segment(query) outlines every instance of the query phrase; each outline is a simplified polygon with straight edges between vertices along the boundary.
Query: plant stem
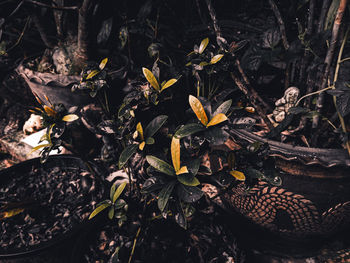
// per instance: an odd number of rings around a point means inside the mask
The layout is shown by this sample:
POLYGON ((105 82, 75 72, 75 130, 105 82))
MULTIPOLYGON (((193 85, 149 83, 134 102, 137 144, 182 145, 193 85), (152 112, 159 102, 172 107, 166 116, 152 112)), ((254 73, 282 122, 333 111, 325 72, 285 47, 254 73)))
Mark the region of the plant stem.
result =
POLYGON ((269 3, 271 7, 272 11, 273 11, 279 25, 281 35, 283 43, 284 48, 287 50, 289 49, 289 45, 286 34, 285 26, 281 15, 279 11, 277 6, 273 0, 269 0, 269 3))
POLYGON ((319 94, 327 90, 335 88, 333 87, 335 86, 331 86, 324 88, 324 89, 313 92, 310 93, 303 96, 296 102, 295 106, 298 106, 302 99, 303 100, 305 98, 306 98, 313 95, 319 94))
POLYGON ((140 226, 137 231, 133 244, 131 254, 130 252, 130 256, 128 262, 129 263, 131 263, 132 259, 132 258, 134 254, 135 249, 138 237, 141 231, 141 226, 140 226))
MULTIPOLYGON (((333 83, 333 89, 335 89, 335 85, 338 78, 340 66, 342 60, 341 58, 344 50, 345 44, 347 40, 350 27, 349 27, 346 32, 343 40, 341 46, 338 56, 337 63, 334 76, 333 83)), ((340 113, 337 106, 337 100, 336 96, 333 96, 333 100, 335 108, 336 108, 339 119, 341 124, 342 130, 346 136, 347 132, 346 125, 343 117, 340 113)), ((346 142, 345 142, 347 150, 350 157, 350 141, 346 140, 346 142)))
MULTIPOLYGON (((324 63, 326 67, 325 68, 324 73, 322 77, 322 82, 320 87, 319 90, 321 90, 325 88, 327 84, 327 80, 330 72, 331 62, 332 62, 338 37, 339 33, 339 30, 345 10, 347 2, 347 0, 341 0, 338 8, 333 27, 332 31, 332 35, 330 43, 324 63)), ((317 100, 316 105, 316 111, 320 113, 323 107, 324 99, 324 94, 320 93, 317 100)), ((318 127, 319 123, 319 114, 314 116, 312 126, 315 130, 318 127)))
POLYGON ((323 0, 320 16, 319 18, 317 31, 318 33, 322 32, 324 28, 324 24, 327 11, 330 4, 330 0, 323 0))

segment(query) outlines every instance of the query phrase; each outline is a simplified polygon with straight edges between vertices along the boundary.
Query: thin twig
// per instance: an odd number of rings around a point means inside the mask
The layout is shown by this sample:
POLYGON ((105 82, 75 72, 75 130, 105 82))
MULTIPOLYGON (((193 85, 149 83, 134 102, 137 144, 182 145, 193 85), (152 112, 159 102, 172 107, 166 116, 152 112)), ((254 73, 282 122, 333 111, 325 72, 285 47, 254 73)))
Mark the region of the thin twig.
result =
POLYGON ((5 51, 7 52, 7 53, 16 47, 21 41, 28 26, 30 19, 30 17, 28 17, 26 22, 20 35, 15 44, 5 51))
MULTIPOLYGON (((322 78, 322 82, 319 89, 320 90, 324 89, 326 87, 331 65, 333 58, 337 41, 339 33, 339 29, 341 24, 345 9, 346 8, 347 0, 341 0, 338 8, 333 27, 332 32, 331 40, 330 43, 324 63, 325 65, 325 69, 322 78)), ((316 106, 316 110, 319 114, 323 108, 324 100, 324 93, 320 93, 317 99, 316 106)), ((313 117, 313 121, 312 126, 315 130, 318 127, 319 123, 319 115, 318 113, 317 115, 313 117)))
POLYGON ((73 11, 71 10, 76 11, 80 10, 79 9, 77 6, 65 7, 61 7, 48 5, 34 0, 24 0, 27 2, 41 7, 50 8, 48 9, 62 10, 62 11, 64 10, 69 11, 67 10, 73 11))
POLYGON ((272 9, 279 25, 279 27, 283 43, 285 50, 287 50, 289 49, 289 45, 286 34, 285 26, 279 10, 277 6, 273 0, 269 0, 269 3, 272 9))
POLYGON ((330 4, 330 0, 323 0, 321 11, 318 23, 317 33, 319 33, 323 31, 324 29, 325 18, 330 4))
POLYGON ((227 42, 222 36, 221 30, 218 23, 216 16, 215 11, 212 5, 211 0, 206 0, 207 5, 209 13, 213 23, 213 27, 216 35, 216 38, 217 42, 221 49, 225 50, 225 46, 227 45, 227 42))
POLYGON ((270 121, 267 117, 265 113, 257 102, 257 94, 255 91, 249 90, 247 88, 237 76, 233 73, 231 73, 231 76, 235 82, 237 86, 245 95, 248 99, 249 101, 255 109, 258 114, 264 121, 270 130, 272 130, 274 127, 270 121))
POLYGON ((128 262, 129 263, 132 261, 132 257, 133 257, 137 241, 139 235, 141 231, 141 226, 140 226, 137 231, 133 244, 131 254, 130 252, 130 256, 128 262))

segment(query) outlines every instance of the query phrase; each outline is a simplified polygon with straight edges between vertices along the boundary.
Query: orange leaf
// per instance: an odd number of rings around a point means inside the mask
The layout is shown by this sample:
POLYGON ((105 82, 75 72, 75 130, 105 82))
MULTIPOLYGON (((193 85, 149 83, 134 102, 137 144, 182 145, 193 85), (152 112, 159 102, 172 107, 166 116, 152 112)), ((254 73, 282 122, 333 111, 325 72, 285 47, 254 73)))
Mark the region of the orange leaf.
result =
POLYGON ((57 114, 57 112, 51 108, 45 105, 43 107, 45 111, 48 116, 55 117, 57 114))
POLYGON ((145 145, 145 141, 142 141, 139 145, 139 149, 142 151, 144 149, 145 145))
POLYGON ((243 173, 239 171, 233 170, 235 171, 230 171, 230 174, 238 180, 241 181, 245 181, 245 177, 244 173, 243 173))
POLYGON ((189 173, 187 168, 188 167, 185 166, 181 167, 177 172, 176 170, 176 175, 184 174, 185 173, 189 173))
POLYGON ((175 170, 175 172, 178 172, 180 169, 180 140, 174 137, 172 138, 171 147, 171 153, 173 166, 175 170))
POLYGON ((198 119, 203 125, 207 125, 208 123, 208 118, 202 105, 200 101, 195 97, 191 95, 189 97, 189 103, 193 111, 196 115, 198 119))
POLYGON ((158 82, 156 78, 151 71, 146 68, 143 67, 142 70, 144 75, 147 80, 155 90, 160 91, 159 83, 158 82))
POLYGON ((221 113, 220 113, 216 115, 210 120, 210 121, 207 125, 207 127, 213 126, 225 121, 228 119, 225 114, 221 113))

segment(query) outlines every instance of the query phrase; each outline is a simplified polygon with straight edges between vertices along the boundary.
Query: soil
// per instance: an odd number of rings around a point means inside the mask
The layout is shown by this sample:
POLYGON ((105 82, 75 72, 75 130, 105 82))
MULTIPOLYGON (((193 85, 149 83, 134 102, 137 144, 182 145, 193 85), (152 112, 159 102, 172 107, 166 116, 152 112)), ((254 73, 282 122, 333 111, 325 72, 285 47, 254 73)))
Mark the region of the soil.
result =
POLYGON ((132 261, 136 263, 147 262, 165 262, 172 263, 179 262, 190 263, 199 262, 216 263, 220 262, 224 263, 234 263, 244 262, 244 252, 238 248, 237 242, 234 235, 228 226, 227 218, 211 206, 209 209, 203 210, 197 207, 196 215, 188 220, 188 229, 185 230, 179 226, 171 219, 164 219, 146 220, 141 224, 139 219, 143 217, 141 214, 128 224, 120 228, 117 226, 117 222, 111 221, 108 222, 90 238, 90 244, 81 261, 85 263, 89 262, 128 262, 132 249, 137 231, 140 227, 140 233, 137 239, 132 261), (116 257, 116 249, 120 249, 116 257))
POLYGON ((16 209, 24 209, 16 215, 0 220, 0 230, 2 234, 0 238, 1 251, 5 252, 14 251, 27 251, 40 244, 47 242, 68 232, 86 220, 93 209, 95 204, 102 199, 101 184, 96 180, 92 174, 80 168, 75 169, 62 167, 38 168, 32 166, 30 173, 18 175, 15 170, 9 175, 10 181, 0 186, 0 211, 10 211, 16 209))

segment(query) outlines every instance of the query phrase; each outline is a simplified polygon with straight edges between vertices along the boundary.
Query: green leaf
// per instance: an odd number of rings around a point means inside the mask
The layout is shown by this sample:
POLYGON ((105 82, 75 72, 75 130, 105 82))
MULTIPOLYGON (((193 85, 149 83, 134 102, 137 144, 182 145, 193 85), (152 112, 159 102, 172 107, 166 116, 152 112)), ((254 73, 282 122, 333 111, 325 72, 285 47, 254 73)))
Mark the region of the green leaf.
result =
POLYGON ((163 85, 162 86, 161 91, 162 91, 168 88, 176 83, 178 79, 172 78, 174 79, 171 79, 168 81, 163 85))
POLYGON ((147 126, 145 129, 145 138, 147 138, 151 137, 163 126, 166 121, 168 117, 169 116, 164 115, 160 115, 156 117, 147 125, 147 126))
POLYGON ((111 207, 110 208, 108 213, 108 217, 111 221, 112 220, 114 216, 114 212, 115 210, 113 206, 111 207))
POLYGON ((177 176, 178 181, 183 184, 187 186, 196 186, 200 184, 199 180, 193 175, 188 173, 184 174, 181 174, 177 176))
POLYGON ((173 190, 175 185, 176 181, 170 181, 160 192, 158 198, 158 202, 157 202, 159 210, 162 212, 163 212, 167 204, 173 190))
POLYGON ((199 48, 198 53, 201 54, 203 53, 207 46, 209 42, 209 38, 206 38, 202 40, 200 45, 199 48))
POLYGON ((91 214, 90 213, 89 220, 91 219, 108 207, 112 205, 111 204, 110 200, 106 200, 102 202, 101 202, 91 214))
POLYGON ((177 201, 175 205, 174 214, 174 218, 178 225, 185 229, 187 229, 187 222, 182 206, 180 201, 177 201))
POLYGON ((149 69, 143 67, 142 70, 144 75, 147 80, 155 90, 160 91, 159 83, 158 82, 156 78, 153 74, 149 69))
POLYGON ((175 137, 179 139, 196 133, 202 131, 206 129, 202 124, 194 123, 190 123, 192 124, 187 124, 183 126, 177 130, 174 136, 175 137))
POLYGON ((159 190, 163 188, 166 183, 167 183, 164 177, 165 176, 152 176, 145 181, 142 186, 141 193, 146 194, 148 194, 159 190))
POLYGON ((119 169, 121 169, 127 162, 131 157, 132 155, 136 153, 137 150, 139 145, 137 144, 132 144, 128 146, 122 151, 122 152, 119 158, 119 169))
POLYGON ((160 172, 164 173, 168 175, 173 176, 175 175, 175 171, 173 167, 166 162, 153 156, 149 155, 147 155, 146 158, 147 162, 154 168, 160 172))
POLYGON ((214 58, 213 56, 210 62, 210 64, 215 64, 221 60, 224 55, 222 54, 217 54, 219 55, 215 55, 214 58))
POLYGON ((177 189, 176 189, 178 197, 185 202, 190 203, 196 202, 197 201, 203 196, 203 192, 197 187, 193 186, 187 186, 182 184, 178 184, 177 189))
POLYGON ((215 112, 211 115, 214 116, 215 116, 221 113, 224 114, 226 114, 230 108, 232 104, 232 100, 228 100, 224 102, 215 110, 215 112))
POLYGON ((212 145, 219 145, 224 144, 227 140, 229 136, 229 134, 221 128, 215 126, 209 129, 204 133, 206 135, 204 135, 207 141, 212 145))
POLYGON ((145 142, 147 143, 145 144, 151 145, 155 143, 155 141, 153 137, 148 137, 145 142))
POLYGON ((116 201, 120 196, 123 191, 124 190, 127 183, 125 182, 123 182, 123 183, 119 185, 113 196, 112 203, 114 204, 116 201))
POLYGON ((109 197, 110 195, 110 200, 114 199, 113 198, 113 196, 115 192, 117 184, 115 183, 111 186, 110 190, 110 194, 109 197))
POLYGON ((200 161, 201 163, 200 159, 194 159, 196 160, 191 160, 187 165, 189 171, 192 175, 196 176, 198 172, 200 165, 200 161))
POLYGON ((114 205, 115 210, 118 210, 126 206, 126 204, 125 200, 121 199, 117 199, 117 200, 114 205))

